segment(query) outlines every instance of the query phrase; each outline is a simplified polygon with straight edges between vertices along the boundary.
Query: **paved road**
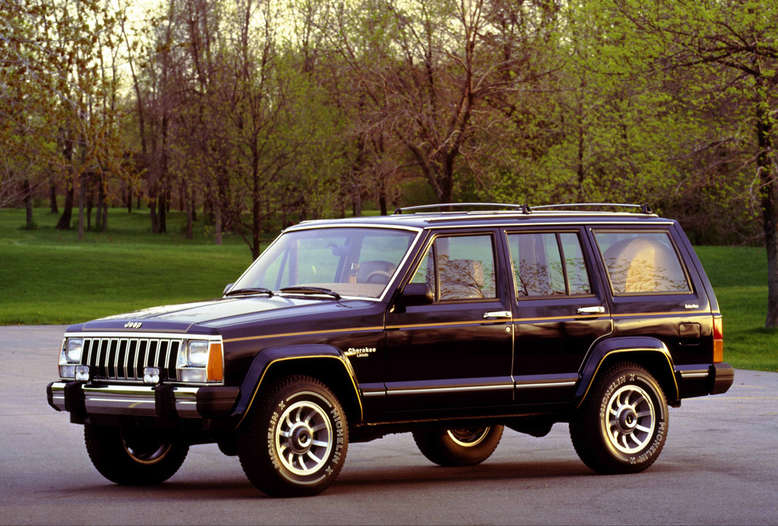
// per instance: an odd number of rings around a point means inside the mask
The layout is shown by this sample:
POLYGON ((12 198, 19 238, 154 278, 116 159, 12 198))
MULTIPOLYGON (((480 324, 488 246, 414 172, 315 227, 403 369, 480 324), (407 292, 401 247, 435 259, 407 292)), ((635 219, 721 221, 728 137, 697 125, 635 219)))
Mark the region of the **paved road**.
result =
POLYGON ((409 435, 394 435, 374 442, 352 445, 339 480, 325 494, 307 499, 277 500, 262 497, 248 484, 235 457, 224 457, 213 444, 193 447, 182 469, 171 480, 156 488, 123 488, 105 481, 91 466, 83 447, 81 426, 70 424, 66 415, 52 411, 45 402, 44 387, 56 375, 56 358, 63 327, 0 327, 0 523, 5 524, 363 524, 570 524, 778 524, 778 374, 737 370, 734 387, 726 395, 686 400, 682 408, 671 410, 669 437, 663 454, 653 467, 640 475, 598 476, 588 471, 575 456, 565 425, 557 424, 546 438, 534 438, 507 430, 494 456, 477 467, 444 469, 431 465, 417 451, 409 435))

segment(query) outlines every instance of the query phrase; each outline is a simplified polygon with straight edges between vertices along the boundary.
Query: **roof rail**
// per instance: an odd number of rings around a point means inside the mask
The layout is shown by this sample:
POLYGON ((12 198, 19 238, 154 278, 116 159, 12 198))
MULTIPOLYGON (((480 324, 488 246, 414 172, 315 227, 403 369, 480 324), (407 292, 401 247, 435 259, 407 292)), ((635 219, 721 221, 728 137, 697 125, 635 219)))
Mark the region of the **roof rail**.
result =
POLYGON ((530 207, 533 210, 554 209, 577 208, 611 207, 634 208, 640 208, 642 213, 651 215, 652 211, 648 204, 620 203, 563 203, 559 204, 539 205, 530 207))
POLYGON ((513 210, 519 210, 526 215, 530 212, 530 208, 527 204, 521 205, 516 204, 500 203, 466 202, 468 203, 439 203, 404 207, 395 209, 393 213, 396 214, 400 214, 411 211, 435 209, 442 208, 477 207, 485 207, 506 209, 513 210))

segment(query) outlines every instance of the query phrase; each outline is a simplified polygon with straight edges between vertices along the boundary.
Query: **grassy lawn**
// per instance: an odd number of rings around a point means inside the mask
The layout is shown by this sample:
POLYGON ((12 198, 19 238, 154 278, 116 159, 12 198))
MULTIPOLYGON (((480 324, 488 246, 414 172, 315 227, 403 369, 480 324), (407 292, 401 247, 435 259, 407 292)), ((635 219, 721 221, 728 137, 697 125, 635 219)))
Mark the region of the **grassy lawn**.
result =
POLYGON ((714 287, 724 319, 725 360, 740 368, 778 371, 778 331, 764 328, 767 299, 767 266, 765 249, 760 247, 696 246, 696 250, 714 287))
POLYGON ((213 245, 206 229, 199 224, 194 240, 186 240, 181 232, 185 219, 181 213, 172 213, 168 223, 169 234, 151 234, 147 210, 127 215, 126 209, 109 210, 109 231, 105 233, 87 233, 84 241, 79 242, 75 231, 60 232, 54 229, 57 218, 44 209, 35 209, 36 230, 29 231, 18 228, 24 223, 23 210, 0 209, 0 324, 35 324, 76 322, 150 306, 218 297, 226 283, 234 281, 251 261, 249 249, 239 238, 227 237, 221 246, 213 245))
MULTIPOLYGON (((35 209, 37 229, 29 231, 20 228, 24 223, 24 210, 0 209, 0 324, 25 324, 70 323, 151 306, 218 297, 226 283, 233 281, 251 261, 249 250, 240 238, 228 235, 221 246, 214 245, 208 228, 198 222, 193 240, 186 240, 182 232, 185 217, 180 213, 170 214, 167 235, 151 234, 147 210, 128 214, 123 208, 109 211, 109 231, 105 233, 88 232, 84 241, 79 242, 75 231, 61 232, 54 229, 57 218, 45 209, 35 209)), ((725 359, 737 367, 778 372, 778 332, 763 328, 766 304, 766 255, 760 247, 742 247, 698 246, 697 251, 715 288, 724 317, 725 335, 725 359)))

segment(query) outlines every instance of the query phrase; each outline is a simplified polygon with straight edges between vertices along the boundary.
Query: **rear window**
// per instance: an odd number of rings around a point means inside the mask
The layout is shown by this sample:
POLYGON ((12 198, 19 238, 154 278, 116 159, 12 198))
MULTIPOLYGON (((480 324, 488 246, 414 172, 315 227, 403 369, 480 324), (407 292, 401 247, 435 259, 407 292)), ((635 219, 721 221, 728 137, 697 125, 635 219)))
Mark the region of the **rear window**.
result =
POLYGON ((667 232, 611 232, 599 231, 594 234, 609 276, 613 293, 617 295, 642 294, 661 294, 690 293, 691 289, 685 271, 667 232))

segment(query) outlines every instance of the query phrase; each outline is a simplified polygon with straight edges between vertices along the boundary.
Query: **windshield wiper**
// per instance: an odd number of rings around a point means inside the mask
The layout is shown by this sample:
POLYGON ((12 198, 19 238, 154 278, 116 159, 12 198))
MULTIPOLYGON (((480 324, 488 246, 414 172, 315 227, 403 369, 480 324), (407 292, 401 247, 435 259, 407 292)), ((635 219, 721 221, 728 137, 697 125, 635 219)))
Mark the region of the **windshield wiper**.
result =
POLYGON ((238 289, 231 290, 224 295, 226 296, 239 295, 262 294, 266 294, 269 296, 273 296, 274 294, 272 290, 265 288, 242 288, 238 289))
POLYGON ((320 287, 304 286, 292 286, 290 287, 281 288, 280 292, 300 294, 313 294, 328 295, 333 297, 337 300, 341 299, 341 295, 330 289, 320 287))

